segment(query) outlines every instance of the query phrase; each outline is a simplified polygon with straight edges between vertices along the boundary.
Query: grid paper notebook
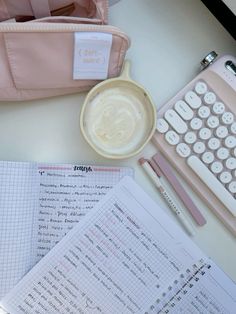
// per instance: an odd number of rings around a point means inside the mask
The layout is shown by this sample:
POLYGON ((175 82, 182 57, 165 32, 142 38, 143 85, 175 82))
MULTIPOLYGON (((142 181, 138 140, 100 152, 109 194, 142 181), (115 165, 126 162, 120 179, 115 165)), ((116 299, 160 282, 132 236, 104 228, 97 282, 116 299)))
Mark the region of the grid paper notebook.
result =
POLYGON ((76 225, 19 283, 1 302, 4 313, 17 314, 77 314, 100 313, 104 314, 157 313, 189 313, 234 314, 236 306, 236 286, 217 266, 204 255, 201 251, 182 231, 163 210, 158 207, 131 178, 125 177, 76 225))
POLYGON ((12 162, 0 161, 0 299, 43 257, 68 233, 94 206, 123 176, 127 175, 132 176, 134 171, 131 168, 121 167, 109 167, 62 164, 43 164, 24 162, 12 162))

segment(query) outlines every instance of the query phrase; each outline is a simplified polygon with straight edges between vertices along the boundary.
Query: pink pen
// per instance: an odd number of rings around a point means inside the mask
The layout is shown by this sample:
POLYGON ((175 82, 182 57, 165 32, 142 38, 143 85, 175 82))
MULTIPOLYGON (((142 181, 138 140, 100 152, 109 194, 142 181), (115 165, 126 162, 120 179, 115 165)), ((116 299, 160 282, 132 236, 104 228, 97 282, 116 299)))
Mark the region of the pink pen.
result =
POLYGON ((195 235, 195 231, 192 225, 188 220, 185 215, 182 209, 170 193, 163 184, 159 177, 153 169, 150 164, 150 161, 144 158, 139 158, 139 163, 151 181, 160 193, 161 195, 168 205, 168 206, 174 213, 178 219, 189 235, 193 236, 195 235))
POLYGON ((164 175, 172 186, 175 191, 184 204, 195 221, 199 226, 204 226, 202 225, 206 224, 206 220, 200 211, 193 202, 173 172, 171 168, 164 158, 160 153, 156 153, 152 158, 152 164, 153 169, 157 174, 159 177, 159 173, 163 173, 164 175))

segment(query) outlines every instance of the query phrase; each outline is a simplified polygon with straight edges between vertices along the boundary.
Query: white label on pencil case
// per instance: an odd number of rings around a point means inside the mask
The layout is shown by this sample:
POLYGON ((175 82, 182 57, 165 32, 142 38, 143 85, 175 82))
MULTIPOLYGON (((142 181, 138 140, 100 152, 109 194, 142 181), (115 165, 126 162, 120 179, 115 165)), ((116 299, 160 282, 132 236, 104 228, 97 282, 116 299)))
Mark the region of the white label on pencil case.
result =
POLYGON ((109 64, 110 54, 112 43, 112 35, 107 33, 91 32, 76 32, 74 36, 75 40, 74 53, 74 60, 73 79, 83 79, 100 80, 108 78, 108 70, 109 64))

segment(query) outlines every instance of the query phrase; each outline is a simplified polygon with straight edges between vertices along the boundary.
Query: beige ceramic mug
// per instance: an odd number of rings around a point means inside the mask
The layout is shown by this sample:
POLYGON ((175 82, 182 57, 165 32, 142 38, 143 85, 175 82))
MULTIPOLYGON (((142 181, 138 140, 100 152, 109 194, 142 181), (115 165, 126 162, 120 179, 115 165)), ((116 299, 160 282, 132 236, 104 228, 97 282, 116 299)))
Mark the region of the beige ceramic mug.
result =
POLYGON ((93 149, 99 154, 107 158, 120 159, 131 157, 139 153, 151 138, 155 130, 156 122, 156 108, 147 91, 141 86, 131 79, 129 75, 130 69, 130 62, 126 60, 121 74, 118 78, 108 79, 95 86, 88 94, 82 108, 80 118, 80 125, 83 136, 93 149))

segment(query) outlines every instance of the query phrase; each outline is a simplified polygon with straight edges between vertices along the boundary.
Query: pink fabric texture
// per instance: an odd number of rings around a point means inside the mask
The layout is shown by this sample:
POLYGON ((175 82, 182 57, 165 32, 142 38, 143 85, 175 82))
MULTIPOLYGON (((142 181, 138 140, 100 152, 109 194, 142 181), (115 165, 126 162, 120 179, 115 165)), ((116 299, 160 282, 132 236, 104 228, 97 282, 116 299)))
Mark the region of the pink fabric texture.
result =
POLYGON ((4 0, 0 0, 0 21, 4 21, 5 20, 10 19, 10 15, 5 2, 4 0))
POLYGON ((107 22, 108 5, 107 0, 0 0, 0 22, 18 16, 35 16, 36 18, 48 16, 50 12, 69 5, 74 3, 75 9, 72 13, 73 16, 82 17, 94 18, 98 18, 104 21, 104 23, 107 22))
MULTIPOLYGON (((112 34, 112 44, 109 64, 108 77, 115 77, 119 75, 122 67, 126 52, 129 46, 129 38, 122 32, 118 29, 107 25, 98 25, 104 24, 107 19, 108 4, 107 1, 99 0, 90 1, 86 0, 78 0, 79 6, 74 8, 76 12, 82 12, 82 16, 72 16, 68 17, 62 16, 51 16, 25 23, 0 23, 0 67, 1 71, 0 80, 0 101, 6 100, 11 101, 20 100, 18 101, 42 98, 79 92, 88 90, 100 81, 94 80, 73 80, 74 40, 74 33, 80 31, 106 32, 112 34), (83 24, 82 29, 80 24, 83 24)), ((29 2, 36 2, 40 0, 31 1, 21 0, 11 1, 6 1, 9 8, 16 10, 21 2, 27 15, 33 12, 28 12, 29 6, 29 2)), ((71 1, 58 1, 52 0, 48 2, 51 11, 57 4, 66 5, 71 1)), ((3 12, 1 5, 3 2, 0 0, 0 18, 8 15, 3 12)), ((37 15, 42 16, 44 12, 38 9, 37 15)), ((14 17, 11 12, 10 18, 14 17)))
POLYGON ((50 9, 48 0, 30 0, 31 5, 33 13, 33 15, 36 17, 34 18, 39 18, 52 15, 51 14, 50 11, 50 9))

